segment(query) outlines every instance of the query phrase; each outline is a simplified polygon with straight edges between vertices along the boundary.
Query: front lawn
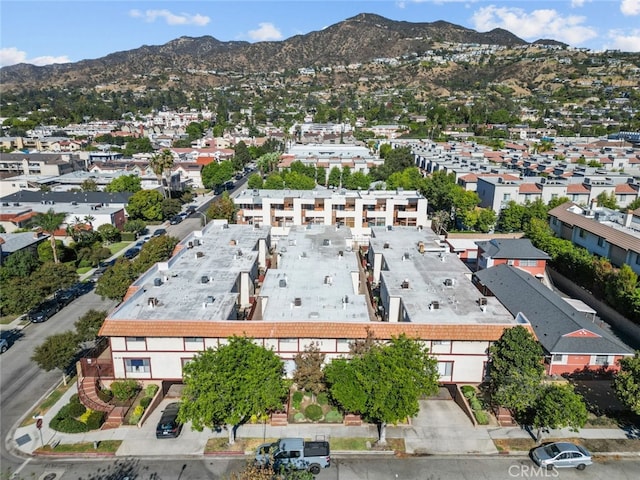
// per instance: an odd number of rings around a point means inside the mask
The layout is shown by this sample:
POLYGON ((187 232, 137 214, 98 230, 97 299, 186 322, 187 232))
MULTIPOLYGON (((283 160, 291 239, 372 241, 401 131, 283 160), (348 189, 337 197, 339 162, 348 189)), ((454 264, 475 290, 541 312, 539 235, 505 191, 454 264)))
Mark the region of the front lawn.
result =
POLYGON ((132 242, 124 241, 120 241, 122 242, 118 242, 110 244, 106 246, 110 250, 112 254, 114 254, 120 251, 129 246, 132 242))
POLYGON ((97 448, 94 448, 94 442, 84 442, 69 444, 59 444, 54 447, 50 445, 46 445, 35 450, 36 453, 115 453, 121 445, 122 440, 104 440, 98 442, 97 448))

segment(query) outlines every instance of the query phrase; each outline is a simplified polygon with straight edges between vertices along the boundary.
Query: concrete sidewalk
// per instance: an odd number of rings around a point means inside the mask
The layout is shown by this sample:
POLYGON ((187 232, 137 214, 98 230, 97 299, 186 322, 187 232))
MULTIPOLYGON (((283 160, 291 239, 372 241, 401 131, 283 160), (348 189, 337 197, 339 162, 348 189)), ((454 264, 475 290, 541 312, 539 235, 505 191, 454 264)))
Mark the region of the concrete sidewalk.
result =
MULTIPOLYGON (((177 399, 173 398, 164 399, 141 428, 134 426, 122 426, 118 428, 74 434, 60 433, 49 428, 49 422, 77 391, 76 385, 72 385, 51 409, 43 415, 42 430, 37 430, 35 423, 28 426, 15 428, 6 440, 10 449, 23 456, 31 456, 41 445, 68 444, 120 439, 122 443, 115 456, 141 456, 184 457, 203 456, 208 438, 227 438, 228 432, 224 430, 217 432, 206 429, 202 432, 193 431, 187 423, 178 439, 155 439, 155 428, 164 405, 177 399)), ((527 431, 519 427, 475 427, 451 400, 421 400, 421 410, 409 425, 387 427, 387 438, 404 438, 407 454, 423 455, 427 454, 440 455, 452 454, 493 455, 499 453, 492 440, 514 438, 531 438, 527 431)), ((259 438, 302 437, 314 439, 328 439, 340 437, 377 439, 378 434, 376 426, 368 424, 352 426, 321 424, 292 424, 282 427, 259 424, 248 424, 240 427, 236 433, 236 438, 259 438)), ((567 429, 551 431, 548 435, 557 438, 588 438, 623 439, 632 438, 632 434, 620 429, 583 429, 576 433, 567 429)), ((338 455, 346 452, 334 452, 338 455)))

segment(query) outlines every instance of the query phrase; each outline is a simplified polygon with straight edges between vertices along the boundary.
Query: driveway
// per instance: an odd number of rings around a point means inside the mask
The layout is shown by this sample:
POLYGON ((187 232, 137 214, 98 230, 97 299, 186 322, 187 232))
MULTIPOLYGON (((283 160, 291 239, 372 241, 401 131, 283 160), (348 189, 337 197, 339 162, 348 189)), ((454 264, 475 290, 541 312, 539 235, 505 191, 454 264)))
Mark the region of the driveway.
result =
POLYGON ((413 454, 447 454, 454 453, 491 454, 498 453, 486 427, 475 427, 468 418, 451 398, 445 389, 441 389, 441 394, 436 398, 432 398, 420 401, 420 411, 416 418, 412 418, 412 427, 404 427, 406 453, 413 454))
POLYGON ((162 456, 166 457, 179 456, 201 456, 205 448, 206 443, 209 436, 201 432, 193 431, 190 424, 185 424, 179 438, 171 438, 157 439, 155 435, 156 426, 166 405, 177 400, 173 398, 165 398, 156 408, 141 428, 135 426, 127 427, 119 427, 130 429, 126 434, 122 443, 115 455, 120 456, 162 456))

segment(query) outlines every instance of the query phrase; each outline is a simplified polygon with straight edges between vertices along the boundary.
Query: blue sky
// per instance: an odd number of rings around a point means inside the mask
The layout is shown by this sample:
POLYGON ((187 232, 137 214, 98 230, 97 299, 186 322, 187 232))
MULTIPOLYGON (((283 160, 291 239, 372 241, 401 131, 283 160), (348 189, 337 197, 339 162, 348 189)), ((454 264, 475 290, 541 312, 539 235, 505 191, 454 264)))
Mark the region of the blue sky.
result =
POLYGON ((2 0, 0 4, 0 67, 22 62, 41 65, 99 58, 114 52, 133 49, 145 45, 160 45, 182 36, 212 36, 221 41, 241 40, 250 42, 279 40, 321 29, 361 13, 375 13, 390 19, 414 22, 430 22, 443 20, 483 32, 499 26, 530 42, 543 37, 556 39, 577 47, 586 47, 593 50, 616 49, 627 51, 640 51, 640 0, 513 0, 509 1, 479 0, 297 0, 284 1, 270 0, 64 0, 2 0))

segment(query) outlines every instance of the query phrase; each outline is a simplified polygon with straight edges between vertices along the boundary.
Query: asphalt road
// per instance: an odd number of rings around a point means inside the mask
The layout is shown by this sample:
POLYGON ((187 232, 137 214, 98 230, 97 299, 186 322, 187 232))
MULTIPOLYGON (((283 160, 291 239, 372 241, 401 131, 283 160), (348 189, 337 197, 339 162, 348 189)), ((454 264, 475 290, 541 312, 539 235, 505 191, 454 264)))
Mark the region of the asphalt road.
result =
MULTIPOLYGON (((415 458, 403 458, 362 456, 358 457, 334 459, 330 468, 324 470, 317 476, 317 480, 498 480, 537 478, 547 478, 603 480, 636 480, 640 465, 640 460, 620 460, 596 463, 583 472, 572 469, 557 471, 539 470, 528 458, 455 456, 415 458)), ((181 480, 229 479, 231 473, 240 471, 245 463, 243 459, 232 460, 213 458, 183 460, 179 459, 169 460, 120 458, 116 459, 91 461, 63 460, 35 463, 35 460, 26 464, 20 472, 12 478, 16 480, 44 479, 53 480, 181 480)))
POLYGON ((62 378, 60 371, 44 372, 30 359, 35 347, 42 343, 46 337, 74 328, 75 321, 91 309, 108 310, 115 306, 115 302, 108 300, 104 301, 92 291, 76 299, 47 321, 39 324, 30 324, 22 330, 11 332, 10 348, 0 356, 0 434, 2 438, 0 445, 0 457, 3 473, 8 469, 14 470, 23 460, 12 455, 6 448, 6 440, 13 426, 56 385, 62 378))

